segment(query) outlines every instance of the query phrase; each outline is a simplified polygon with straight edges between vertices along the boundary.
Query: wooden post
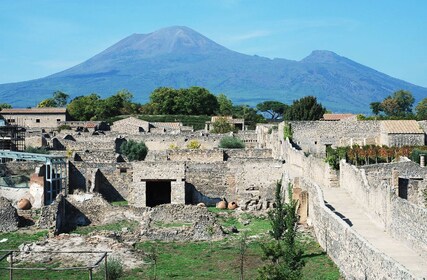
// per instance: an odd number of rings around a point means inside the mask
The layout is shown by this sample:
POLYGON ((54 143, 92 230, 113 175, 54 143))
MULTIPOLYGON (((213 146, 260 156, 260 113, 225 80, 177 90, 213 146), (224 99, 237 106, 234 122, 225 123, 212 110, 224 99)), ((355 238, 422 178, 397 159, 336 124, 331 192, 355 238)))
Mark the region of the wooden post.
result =
POLYGON ((94 279, 92 277, 92 268, 89 268, 89 280, 90 280, 94 279))
POLYGON ((9 279, 12 280, 13 280, 13 252, 10 252, 10 272, 9 279))
POLYGON ((107 257, 107 253, 105 253, 104 261, 105 269, 105 280, 108 280, 108 268, 107 257))

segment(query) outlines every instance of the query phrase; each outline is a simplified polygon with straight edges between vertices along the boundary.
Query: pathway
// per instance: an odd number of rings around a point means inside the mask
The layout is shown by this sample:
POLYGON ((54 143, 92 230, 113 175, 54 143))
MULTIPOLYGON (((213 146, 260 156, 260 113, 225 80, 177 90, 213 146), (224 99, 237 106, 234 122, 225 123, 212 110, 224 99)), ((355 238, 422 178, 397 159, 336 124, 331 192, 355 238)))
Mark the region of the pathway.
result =
POLYGON ((408 269, 415 277, 425 277, 427 280, 427 260, 422 258, 420 255, 400 241, 392 237, 387 233, 377 224, 373 222, 363 210, 350 196, 347 191, 341 188, 322 188, 324 195, 324 199, 327 206, 335 210, 336 214, 342 218, 346 222, 359 234, 379 250, 395 260, 408 269))

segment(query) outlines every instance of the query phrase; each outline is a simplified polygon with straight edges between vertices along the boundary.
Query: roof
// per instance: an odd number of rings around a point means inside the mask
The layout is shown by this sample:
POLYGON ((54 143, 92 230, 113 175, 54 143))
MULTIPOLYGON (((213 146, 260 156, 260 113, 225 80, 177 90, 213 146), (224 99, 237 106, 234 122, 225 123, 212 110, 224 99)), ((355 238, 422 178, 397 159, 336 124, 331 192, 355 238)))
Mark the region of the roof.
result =
POLYGON ((381 131, 390 134, 424 134, 424 132, 421 128, 417 121, 413 120, 388 120, 386 121, 381 121, 381 131))
POLYGON ((323 116, 323 120, 328 121, 338 121, 349 118, 358 116, 354 114, 324 114, 323 116))
POLYGON ((212 116, 210 122, 206 122, 209 123, 213 123, 219 120, 220 119, 224 119, 229 123, 233 124, 237 124, 244 123, 244 119, 235 119, 231 116, 212 116))
POLYGON ((0 111, 0 114, 65 114, 66 112, 66 108, 48 107, 44 108, 20 108, 8 109, 4 109, 0 111))
POLYGON ((149 123, 155 127, 169 128, 174 129, 180 129, 178 128, 182 127, 182 123, 178 122, 151 122, 149 123))
POLYGON ((130 117, 113 122, 113 125, 120 125, 122 123, 126 124, 124 125, 142 126, 148 125, 148 122, 131 116, 132 117, 130 117))

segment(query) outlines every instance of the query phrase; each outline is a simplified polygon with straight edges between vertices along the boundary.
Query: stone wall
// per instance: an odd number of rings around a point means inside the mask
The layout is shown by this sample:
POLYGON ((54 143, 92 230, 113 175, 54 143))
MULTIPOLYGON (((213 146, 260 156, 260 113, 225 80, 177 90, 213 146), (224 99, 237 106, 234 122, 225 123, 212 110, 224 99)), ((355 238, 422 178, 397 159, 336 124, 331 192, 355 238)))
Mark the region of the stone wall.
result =
POLYGON ((69 162, 69 191, 72 193, 78 190, 89 192, 95 191, 101 193, 108 201, 128 200, 131 189, 129 186, 133 183, 133 171, 132 164, 128 163, 101 163, 79 162, 69 162))
POLYGON ((351 122, 329 121, 292 121, 290 123, 293 134, 293 142, 302 148, 306 152, 323 155, 325 152, 326 145, 339 146, 351 146, 355 144, 362 145, 376 144, 379 145, 380 127, 380 123, 377 121, 363 121, 351 122))
POLYGON ((14 231, 18 229, 19 220, 16 208, 13 207, 11 202, 5 198, 4 197, 0 197, 0 232, 5 232, 14 231))
POLYGON ((383 139, 381 143, 388 146, 394 146, 398 147, 407 146, 423 146, 425 143, 425 135, 423 134, 388 134, 382 133, 381 135, 381 139, 383 139))
POLYGON ((427 170, 421 168, 416 164, 412 162, 374 165, 361 168, 357 168, 342 161, 340 165, 340 183, 341 187, 346 188, 351 196, 364 208, 366 213, 370 213, 371 217, 377 221, 389 233, 396 238, 403 241, 410 247, 423 254, 427 254, 427 238, 424 231, 427 227, 427 208, 417 205, 399 197, 399 182, 400 176, 404 177, 425 176, 427 170))
POLYGON ((366 240, 362 237, 340 218, 332 212, 329 208, 325 206, 323 195, 320 187, 312 183, 307 180, 301 179, 298 186, 308 191, 309 195, 309 205, 310 221, 314 229, 318 242, 339 267, 341 272, 346 279, 415 279, 405 268, 397 263, 392 259, 382 253, 375 248, 366 240))

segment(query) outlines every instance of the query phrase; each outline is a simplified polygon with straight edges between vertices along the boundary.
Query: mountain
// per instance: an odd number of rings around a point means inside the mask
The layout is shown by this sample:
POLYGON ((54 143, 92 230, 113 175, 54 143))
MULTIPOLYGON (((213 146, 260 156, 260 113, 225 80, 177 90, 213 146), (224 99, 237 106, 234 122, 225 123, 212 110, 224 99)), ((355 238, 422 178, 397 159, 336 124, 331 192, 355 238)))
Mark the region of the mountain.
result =
POLYGON ((370 113, 369 103, 381 100, 396 90, 403 89, 411 91, 418 102, 427 95, 427 89, 394 78, 329 51, 316 50, 300 61, 281 59, 271 59, 263 57, 246 55, 228 49, 187 27, 177 26, 162 29, 148 34, 132 34, 100 53, 82 63, 64 71, 36 80, 0 85, 0 100, 11 104, 15 107, 33 106, 43 99, 50 97, 55 90, 62 90, 74 97, 95 92, 104 98, 124 88, 133 92, 136 101, 146 102, 151 92, 159 86, 176 87, 203 86, 215 94, 224 93, 236 103, 246 103, 253 105, 262 101, 274 99, 289 103, 294 100, 306 95, 315 95, 330 110, 337 112, 351 112, 370 113))

